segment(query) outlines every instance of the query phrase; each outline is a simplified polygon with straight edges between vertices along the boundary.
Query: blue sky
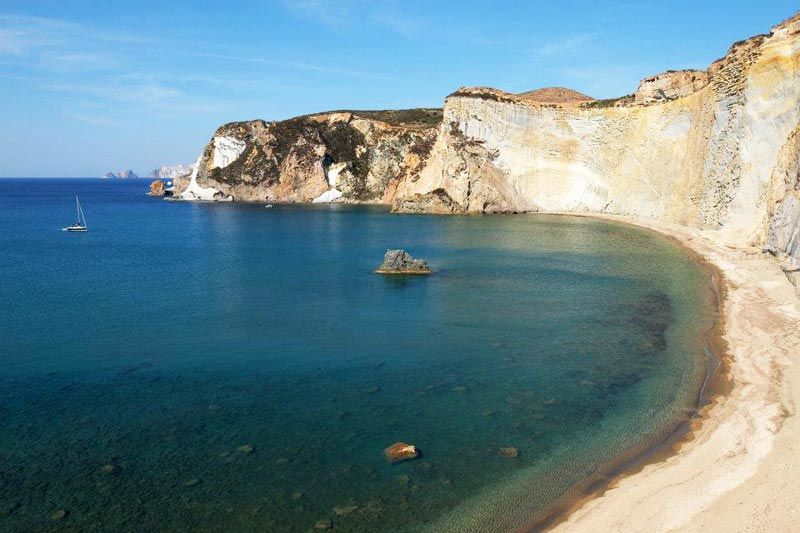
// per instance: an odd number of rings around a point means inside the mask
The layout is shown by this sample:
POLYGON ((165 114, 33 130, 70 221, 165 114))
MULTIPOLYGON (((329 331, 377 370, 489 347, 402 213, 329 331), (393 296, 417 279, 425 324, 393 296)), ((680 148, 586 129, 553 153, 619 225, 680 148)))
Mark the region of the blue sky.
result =
POLYGON ((799 9, 796 0, 672 0, 519 2, 406 0, 243 0, 239 1, 171 0, 150 1, 0 0, 0 176, 97 176, 108 170, 132 168, 141 174, 161 165, 193 161, 217 126, 225 122, 258 118, 272 120, 328 109, 376 109, 441 106, 442 98, 462 85, 489 85, 516 93, 545 86, 567 86, 597 97, 613 97, 632 92, 641 77, 668 69, 702 68, 723 55, 732 42, 764 32, 799 9))

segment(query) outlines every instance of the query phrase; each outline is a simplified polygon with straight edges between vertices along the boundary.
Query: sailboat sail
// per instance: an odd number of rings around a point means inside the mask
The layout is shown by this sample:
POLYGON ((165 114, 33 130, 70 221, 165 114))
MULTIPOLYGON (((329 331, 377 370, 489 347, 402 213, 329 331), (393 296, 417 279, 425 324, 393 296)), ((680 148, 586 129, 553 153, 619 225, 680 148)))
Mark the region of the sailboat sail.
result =
POLYGON ((77 225, 85 227, 87 227, 85 216, 81 206, 80 205, 78 198, 76 194, 76 203, 77 209, 78 221, 77 225))
POLYGON ((78 232, 84 232, 88 230, 85 217, 77 195, 76 196, 76 213, 77 219, 76 223, 68 227, 62 228, 63 231, 78 232))

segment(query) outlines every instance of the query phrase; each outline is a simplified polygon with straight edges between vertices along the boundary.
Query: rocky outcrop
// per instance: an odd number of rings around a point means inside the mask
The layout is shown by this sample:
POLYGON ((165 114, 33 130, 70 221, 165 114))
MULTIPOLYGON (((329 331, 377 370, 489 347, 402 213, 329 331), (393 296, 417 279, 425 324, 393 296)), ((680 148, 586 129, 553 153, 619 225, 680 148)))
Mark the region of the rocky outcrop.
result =
POLYGON ((173 179, 191 175, 194 165, 190 163, 191 164, 165 165, 148 173, 148 177, 154 179, 173 179))
POLYGON ((612 100, 583 101, 585 96, 559 88, 516 95, 489 88, 462 88, 447 97, 443 110, 416 110, 397 112, 333 112, 270 123, 257 121, 221 126, 203 152, 190 180, 176 185, 188 198, 307 202, 314 201, 381 202, 400 212, 475 213, 540 211, 607 213, 640 216, 716 231, 723 243, 764 247, 790 261, 799 257, 800 191, 798 187, 800 104, 800 18, 800 14, 762 35, 734 44, 725 56, 704 70, 669 72, 643 80, 635 94, 612 100))
POLYGON ((155 197, 163 197, 165 194, 165 190, 164 181, 158 179, 150 183, 149 190, 149 195, 155 197))
POLYGON ((686 97, 698 91, 707 85, 709 80, 708 75, 705 71, 691 70, 670 71, 642 80, 634 96, 635 103, 644 104, 667 101, 686 97))
POLYGON ((385 254, 384 261, 376 271, 376 273, 383 274, 408 274, 423 275, 430 274, 431 270, 425 261, 420 259, 415 259, 409 254, 403 250, 388 250, 385 254))
POLYGON ((198 160, 192 177, 183 196, 192 199, 232 198, 239 201, 312 202, 340 201, 382 203, 387 190, 404 177, 414 175, 424 164, 430 152, 441 116, 441 110, 417 110, 377 112, 334 112, 300 117, 278 122, 255 121, 227 124, 218 129, 198 160))

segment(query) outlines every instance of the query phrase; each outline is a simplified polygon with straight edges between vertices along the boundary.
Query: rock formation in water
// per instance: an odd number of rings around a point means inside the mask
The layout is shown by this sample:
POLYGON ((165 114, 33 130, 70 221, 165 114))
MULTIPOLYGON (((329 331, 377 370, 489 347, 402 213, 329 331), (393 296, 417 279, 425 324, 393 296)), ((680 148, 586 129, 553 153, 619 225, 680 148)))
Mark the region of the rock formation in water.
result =
POLYGON ((616 99, 595 101, 585 95, 559 88, 516 95, 490 88, 462 88, 447 97, 443 110, 416 110, 400 112, 334 112, 269 123, 261 121, 228 124, 219 128, 200 156, 192 178, 178 185, 186 198, 308 202, 314 201, 381 202, 400 212, 469 213, 514 212, 591 212, 641 216, 718 231, 720 240, 737 245, 762 246, 791 260, 800 254, 800 14, 761 35, 734 44, 725 56, 705 70, 670 71, 642 81, 635 94, 616 99))
POLYGON ((126 169, 128 170, 124 170, 117 172, 108 172, 103 175, 103 178, 122 179, 134 179, 140 177, 130 169, 126 169))
POLYGON ((173 179, 191 175, 194 165, 190 163, 191 164, 165 165, 148 173, 147 177, 154 179, 173 179))
POLYGON ((430 269, 425 261, 420 259, 415 259, 409 254, 403 250, 387 250, 383 262, 375 273, 384 274, 419 274, 423 275, 432 273, 430 269))
POLYGON ((149 190, 149 195, 156 197, 163 197, 165 194, 165 188, 164 183, 160 178, 150 183, 149 190))

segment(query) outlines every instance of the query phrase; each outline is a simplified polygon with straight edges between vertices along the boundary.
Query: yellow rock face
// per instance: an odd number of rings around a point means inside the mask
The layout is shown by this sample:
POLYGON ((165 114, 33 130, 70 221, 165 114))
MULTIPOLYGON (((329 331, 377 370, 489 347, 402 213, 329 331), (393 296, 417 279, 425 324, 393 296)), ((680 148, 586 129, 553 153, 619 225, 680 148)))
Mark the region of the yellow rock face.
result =
POLYGON ((779 155, 786 161, 797 161, 796 149, 784 149, 800 123, 800 15, 774 28, 770 35, 757 37, 733 46, 727 56, 710 67, 707 73, 681 74, 678 78, 652 81, 673 88, 676 94, 655 103, 628 101, 564 105, 540 105, 500 91, 485 89, 462 89, 446 100, 443 120, 433 152, 415 180, 407 179, 398 185, 392 199, 396 206, 441 189, 467 211, 531 211, 602 212, 642 216, 720 231, 721 238, 740 244, 763 244, 772 212, 791 186, 773 179, 773 174, 782 171, 779 155))

